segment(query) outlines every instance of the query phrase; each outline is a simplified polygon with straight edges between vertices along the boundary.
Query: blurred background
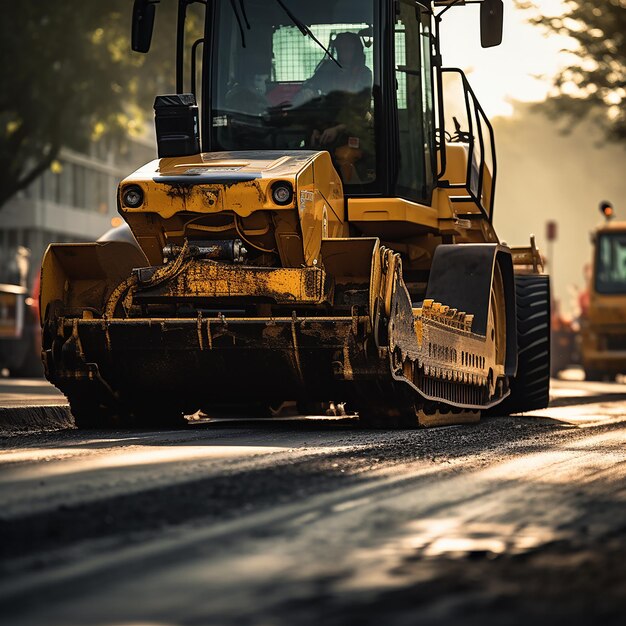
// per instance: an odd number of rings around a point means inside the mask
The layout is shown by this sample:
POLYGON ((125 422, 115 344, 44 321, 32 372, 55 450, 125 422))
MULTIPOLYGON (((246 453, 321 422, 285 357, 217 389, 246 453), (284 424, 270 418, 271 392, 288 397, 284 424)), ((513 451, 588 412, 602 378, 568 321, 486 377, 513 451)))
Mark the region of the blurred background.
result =
POLYGON ((498 175, 495 209, 495 225, 500 238, 512 245, 525 243, 529 233, 534 233, 542 253, 548 257, 554 296, 563 314, 578 316, 577 290, 585 289, 584 265, 591 261, 590 231, 604 220, 597 207, 602 200, 612 201, 617 220, 626 220, 626 111, 626 0, 506 0, 503 44, 499 48, 483 50, 478 45, 478 19, 467 10, 450 13, 444 27, 455 34, 443 40, 444 64, 463 68, 488 115, 494 122, 498 160, 498 175), (548 230, 556 239, 548 242, 548 230))
MULTIPOLYGON (((4 5, 0 27, 1 75, 0 104, 0 283, 18 283, 31 294, 36 285, 40 259, 49 242, 91 241, 121 222, 116 211, 115 192, 119 180, 156 155, 152 116, 154 94, 173 92, 175 1, 161 1, 151 55, 131 54, 129 37, 132 0, 110 0, 103 2, 24 0, 4 5)), ((547 255, 556 299, 564 315, 577 316, 577 291, 584 288, 583 266, 591 260, 590 230, 603 219, 597 208, 602 199, 613 202, 617 219, 626 219, 626 157, 625 66, 626 0, 505 0, 504 44, 484 51, 479 46, 478 7, 448 13, 443 25, 444 65, 462 67, 496 129, 498 172, 495 222, 500 238, 510 244, 525 245, 533 232, 543 253, 547 255)), ((200 27, 192 12, 189 29, 200 27)))

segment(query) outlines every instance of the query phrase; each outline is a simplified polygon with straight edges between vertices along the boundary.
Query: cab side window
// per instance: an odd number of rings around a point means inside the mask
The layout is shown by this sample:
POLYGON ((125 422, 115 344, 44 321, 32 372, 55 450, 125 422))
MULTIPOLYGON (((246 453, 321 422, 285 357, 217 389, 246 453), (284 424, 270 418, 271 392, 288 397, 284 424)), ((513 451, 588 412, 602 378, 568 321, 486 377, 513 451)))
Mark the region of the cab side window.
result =
POLYGON ((433 185, 434 132, 433 127, 433 100, 430 31, 427 16, 422 14, 419 7, 410 0, 401 0, 400 7, 395 26, 395 54, 399 143, 399 154, 400 160, 397 181, 397 194, 413 201, 430 201, 433 185))

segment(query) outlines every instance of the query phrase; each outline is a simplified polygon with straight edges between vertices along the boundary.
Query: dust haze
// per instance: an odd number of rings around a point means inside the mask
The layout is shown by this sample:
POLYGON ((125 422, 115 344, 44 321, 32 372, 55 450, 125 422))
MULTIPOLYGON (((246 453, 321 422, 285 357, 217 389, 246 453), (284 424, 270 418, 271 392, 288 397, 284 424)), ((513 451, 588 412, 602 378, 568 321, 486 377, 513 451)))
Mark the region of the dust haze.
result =
POLYGON ((552 278, 553 292, 564 312, 573 312, 572 285, 583 287, 583 265, 591 260, 590 231, 603 220, 598 208, 599 202, 604 199, 611 201, 616 208, 616 220, 626 220, 626 170, 625 166, 626 149, 622 146, 607 143, 598 129, 589 122, 581 122, 566 136, 557 128, 557 124, 535 110, 532 104, 516 104, 514 116, 494 118, 498 159, 498 175, 494 218, 496 229, 501 239, 512 245, 525 244, 529 233, 535 233, 541 252, 547 253, 546 222, 553 219, 558 225, 558 238, 553 244, 553 258, 548 270, 552 278))

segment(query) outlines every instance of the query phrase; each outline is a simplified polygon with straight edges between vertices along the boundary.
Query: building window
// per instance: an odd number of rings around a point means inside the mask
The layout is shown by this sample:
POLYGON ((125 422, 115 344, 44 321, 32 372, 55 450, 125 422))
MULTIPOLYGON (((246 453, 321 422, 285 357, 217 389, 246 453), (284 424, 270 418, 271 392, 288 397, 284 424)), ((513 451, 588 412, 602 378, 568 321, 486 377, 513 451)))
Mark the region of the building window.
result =
POLYGON ((86 203, 85 200, 85 169, 82 165, 73 164, 73 200, 72 205, 77 208, 85 208, 86 203))
POLYGON ((44 174, 44 199, 50 202, 60 203, 60 175, 53 173, 49 168, 44 174))

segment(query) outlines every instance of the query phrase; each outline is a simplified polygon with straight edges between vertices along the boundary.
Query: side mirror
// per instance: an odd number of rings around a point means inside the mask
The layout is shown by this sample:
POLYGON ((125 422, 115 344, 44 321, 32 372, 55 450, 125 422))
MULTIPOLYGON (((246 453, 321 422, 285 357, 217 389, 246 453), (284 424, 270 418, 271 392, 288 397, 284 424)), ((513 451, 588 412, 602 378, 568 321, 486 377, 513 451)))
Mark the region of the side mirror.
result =
POLYGON ((480 23, 481 47, 486 48, 500 45, 502 41, 503 25, 503 4, 502 0, 483 0, 480 6, 480 23))
POLYGON ((134 0, 132 20, 132 31, 131 46, 133 51, 144 53, 148 52, 150 48, 154 24, 156 5, 160 0, 134 0))

